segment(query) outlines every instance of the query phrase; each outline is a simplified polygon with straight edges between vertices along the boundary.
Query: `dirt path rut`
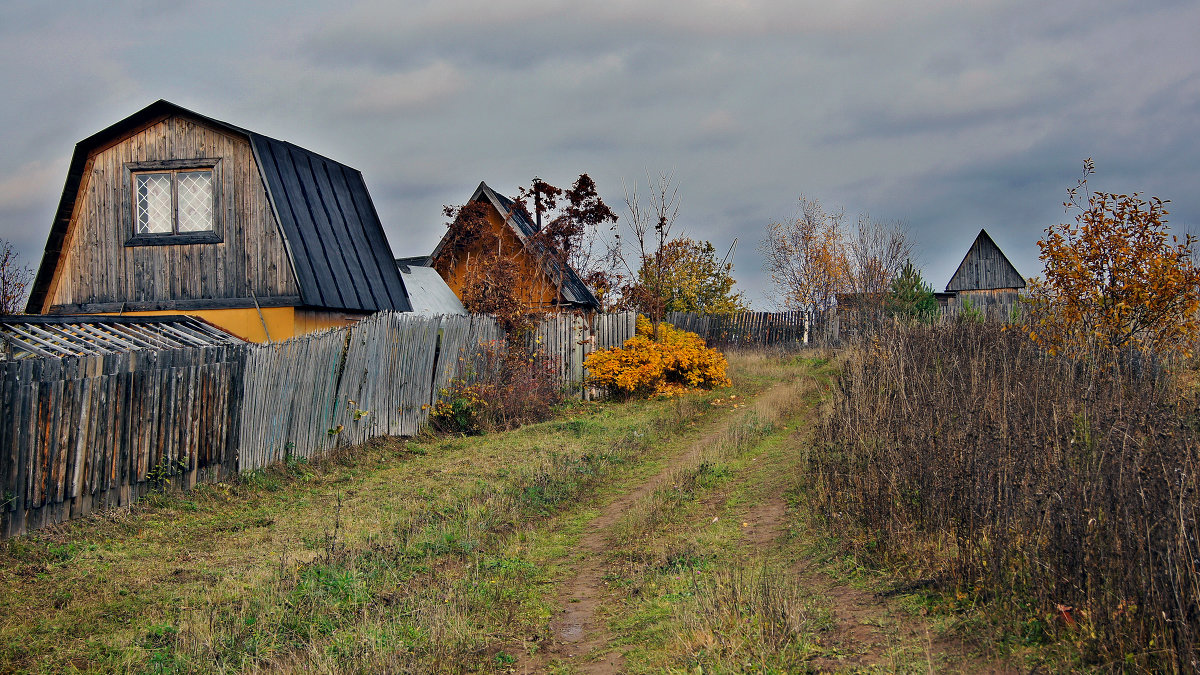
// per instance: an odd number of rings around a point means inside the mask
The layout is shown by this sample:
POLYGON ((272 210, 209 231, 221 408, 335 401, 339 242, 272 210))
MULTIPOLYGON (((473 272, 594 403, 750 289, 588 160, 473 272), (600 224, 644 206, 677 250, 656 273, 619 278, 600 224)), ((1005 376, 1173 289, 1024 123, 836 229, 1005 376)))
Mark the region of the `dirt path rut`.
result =
MULTIPOLYGON (((605 552, 610 549, 610 532, 621 516, 638 502, 650 495, 679 469, 697 462, 705 451, 733 426, 742 420, 743 415, 735 413, 724 418, 681 452, 666 459, 663 468, 655 475, 608 504, 588 525, 578 544, 580 562, 575 574, 560 587, 558 605, 564 609, 551 621, 552 643, 546 654, 551 660, 570 664, 579 672, 597 674, 622 673, 623 657, 619 650, 610 651, 598 659, 593 657, 607 645, 610 636, 597 610, 610 593, 604 578, 606 571, 605 552)), ((794 394, 788 384, 782 382, 759 394, 745 410, 772 411, 771 418, 784 405, 783 400, 794 394)))

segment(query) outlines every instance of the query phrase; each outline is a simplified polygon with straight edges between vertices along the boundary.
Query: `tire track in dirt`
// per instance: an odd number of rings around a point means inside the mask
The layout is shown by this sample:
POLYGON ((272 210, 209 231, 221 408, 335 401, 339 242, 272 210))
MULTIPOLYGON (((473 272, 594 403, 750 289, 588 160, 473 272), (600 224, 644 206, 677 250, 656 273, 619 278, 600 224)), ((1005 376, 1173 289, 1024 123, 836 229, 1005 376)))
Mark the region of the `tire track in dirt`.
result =
MULTIPOLYGON (((649 496, 681 467, 698 461, 704 451, 710 447, 734 425, 742 421, 745 414, 727 417, 681 452, 665 460, 663 468, 655 475, 611 502, 588 525, 577 546, 581 559, 574 576, 561 585, 557 602, 563 609, 551 622, 552 644, 545 654, 550 660, 572 664, 580 672, 601 675, 621 673, 624 660, 620 650, 612 650, 599 660, 587 661, 582 659, 606 647, 610 636, 602 618, 597 616, 597 610, 610 594, 603 577, 608 569, 604 554, 611 548, 609 540, 610 531, 624 513, 639 501, 649 496)), ((780 383, 758 395, 746 410, 776 413, 785 406, 779 404, 793 393, 790 383, 780 383)))

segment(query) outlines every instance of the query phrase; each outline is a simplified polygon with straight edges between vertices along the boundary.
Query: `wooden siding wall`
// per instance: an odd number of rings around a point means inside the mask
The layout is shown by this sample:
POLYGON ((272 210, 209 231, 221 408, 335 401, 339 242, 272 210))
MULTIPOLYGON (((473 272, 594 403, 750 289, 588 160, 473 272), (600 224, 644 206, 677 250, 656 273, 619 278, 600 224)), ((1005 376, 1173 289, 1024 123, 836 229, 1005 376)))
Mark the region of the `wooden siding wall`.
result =
MULTIPOLYGON (((1006 288, 1002 289, 971 291, 960 291, 954 296, 945 298, 944 304, 939 304, 938 313, 933 320, 937 322, 955 321, 964 314, 964 299, 970 302, 971 309, 984 321, 1003 323, 1013 321, 1015 315, 1020 313, 1020 293, 1016 289, 1006 288)), ((882 307, 867 307, 839 308, 828 332, 834 343, 851 339, 875 331, 881 324, 890 324, 894 319, 882 307)))
POLYGON ((961 313, 964 300, 968 301, 971 307, 981 313, 986 320, 1002 322, 1011 320, 1014 311, 1017 307, 1019 302, 1019 292, 1012 288, 989 290, 959 291, 956 297, 945 306, 944 314, 948 316, 956 316, 961 313))
POLYGON ((174 116, 151 125, 109 147, 98 150, 89 159, 54 284, 47 298, 48 310, 58 305, 62 311, 88 311, 81 305, 129 302, 129 309, 156 309, 150 304, 174 301, 233 298, 270 306, 273 298, 296 298, 300 291, 248 140, 184 117, 174 116), (159 160, 220 158, 216 226, 223 243, 158 246, 124 246, 133 233, 133 207, 125 177, 127 164, 159 160))
POLYGON ((975 241, 947 286, 946 291, 982 290, 987 289, 1016 289, 1025 287, 1025 282, 1015 270, 1003 252, 986 236, 981 235, 975 241))

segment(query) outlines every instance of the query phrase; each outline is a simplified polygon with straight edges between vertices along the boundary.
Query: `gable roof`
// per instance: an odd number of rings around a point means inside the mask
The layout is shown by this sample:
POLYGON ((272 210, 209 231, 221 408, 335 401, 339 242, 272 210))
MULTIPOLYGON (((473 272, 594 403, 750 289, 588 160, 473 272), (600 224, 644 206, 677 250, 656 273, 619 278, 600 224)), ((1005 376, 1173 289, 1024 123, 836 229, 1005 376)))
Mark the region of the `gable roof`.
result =
POLYGON ((301 292, 301 302, 307 306, 354 311, 410 311, 407 293, 360 171, 285 141, 274 139, 194 112, 161 99, 134 114, 79 142, 74 150, 63 191, 27 307, 30 313, 40 312, 57 266, 90 152, 170 115, 185 115, 248 139, 283 237, 301 292))
POLYGON ((946 286, 946 292, 1024 288, 1027 284, 1013 265, 987 233, 982 229, 946 286))
MULTIPOLYGON (((529 237, 533 236, 539 229, 520 212, 514 209, 515 204, 512 200, 496 192, 482 181, 467 202, 483 201, 492 205, 509 226, 523 246, 527 246, 529 237)), ((560 266, 556 260, 548 260, 544 263, 544 272, 553 278, 561 273, 563 298, 568 303, 591 309, 598 309, 601 305, 592 292, 573 269, 569 266, 560 266)), ((448 241, 448 233, 439 242, 431 256, 436 258, 448 241)))

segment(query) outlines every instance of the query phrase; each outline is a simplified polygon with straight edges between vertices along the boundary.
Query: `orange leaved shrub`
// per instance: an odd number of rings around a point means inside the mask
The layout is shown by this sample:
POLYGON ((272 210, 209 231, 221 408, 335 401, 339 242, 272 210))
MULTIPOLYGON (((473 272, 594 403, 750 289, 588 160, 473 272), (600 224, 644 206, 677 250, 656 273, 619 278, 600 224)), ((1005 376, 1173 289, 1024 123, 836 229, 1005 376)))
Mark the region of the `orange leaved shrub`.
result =
POLYGON ((693 389, 710 389, 731 385, 726 373, 727 363, 720 351, 709 348, 697 334, 681 330, 667 323, 660 323, 658 340, 654 340, 654 330, 650 321, 643 316, 638 316, 636 335, 626 341, 624 346, 594 352, 585 359, 584 365, 590 373, 590 384, 604 389, 615 398, 649 397, 656 395, 674 395, 693 389))

